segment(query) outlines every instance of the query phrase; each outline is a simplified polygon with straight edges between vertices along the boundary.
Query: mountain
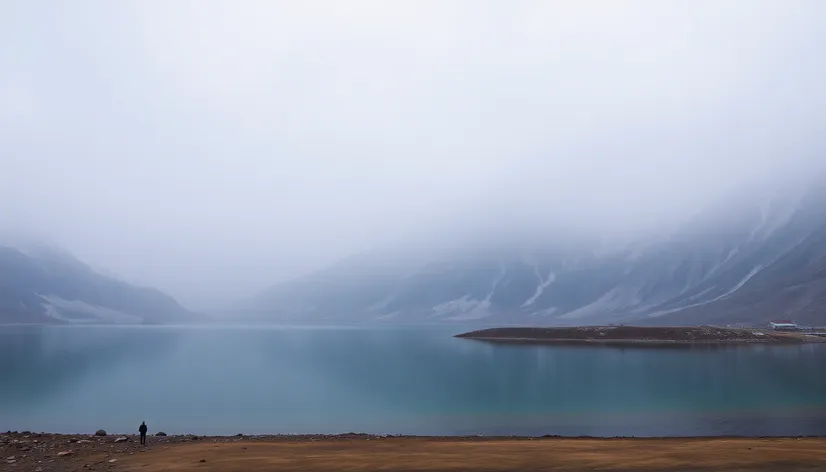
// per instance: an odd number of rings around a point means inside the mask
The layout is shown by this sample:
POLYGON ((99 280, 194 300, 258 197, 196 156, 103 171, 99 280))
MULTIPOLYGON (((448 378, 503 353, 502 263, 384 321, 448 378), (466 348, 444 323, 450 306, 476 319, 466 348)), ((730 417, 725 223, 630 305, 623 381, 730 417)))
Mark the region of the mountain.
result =
POLYGON ((0 323, 95 323, 148 324, 189 322, 197 320, 197 316, 180 305, 172 297, 152 288, 137 287, 97 272, 68 253, 51 247, 39 246, 23 249, 7 246, 0 246, 0 323))
POLYGON ((259 320, 282 322, 347 323, 393 322, 412 323, 451 322, 490 324, 564 325, 610 323, 671 324, 762 324, 774 318, 792 318, 803 324, 826 326, 826 184, 819 182, 805 186, 786 186, 769 191, 762 189, 697 215, 681 229, 662 241, 603 251, 597 243, 561 244, 557 241, 530 245, 502 244, 475 250, 459 250, 439 257, 399 260, 397 254, 374 252, 350 258, 314 274, 271 288, 244 307, 247 315, 259 320))

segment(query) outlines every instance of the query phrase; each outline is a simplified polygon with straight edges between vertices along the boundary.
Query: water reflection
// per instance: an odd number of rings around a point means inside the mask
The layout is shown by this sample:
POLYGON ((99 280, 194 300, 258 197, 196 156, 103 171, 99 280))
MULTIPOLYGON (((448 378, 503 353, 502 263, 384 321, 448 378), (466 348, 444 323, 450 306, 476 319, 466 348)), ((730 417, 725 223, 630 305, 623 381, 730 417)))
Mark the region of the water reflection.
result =
POLYGON ((165 355, 175 344, 180 333, 172 331, 159 331, 153 338, 150 346, 145 345, 142 332, 126 328, 112 329, 93 327, 27 327, 0 328, 0 378, 4 379, 3 387, 0 391, 0 402, 6 404, 34 397, 60 395, 64 390, 72 388, 72 384, 86 381, 97 376, 106 375, 108 371, 126 368, 129 362, 154 362, 165 355))
POLYGON ((763 435, 826 434, 826 377, 817 373, 826 357, 826 345, 808 346, 651 349, 574 346, 502 345, 451 338, 456 329, 387 329, 45 328, 0 328, 0 374, 5 382, 0 397, 0 418, 7 428, 59 431, 88 431, 103 427, 129 431, 142 419, 169 432, 225 433, 320 432, 363 431, 381 433, 439 434, 683 435, 763 435))

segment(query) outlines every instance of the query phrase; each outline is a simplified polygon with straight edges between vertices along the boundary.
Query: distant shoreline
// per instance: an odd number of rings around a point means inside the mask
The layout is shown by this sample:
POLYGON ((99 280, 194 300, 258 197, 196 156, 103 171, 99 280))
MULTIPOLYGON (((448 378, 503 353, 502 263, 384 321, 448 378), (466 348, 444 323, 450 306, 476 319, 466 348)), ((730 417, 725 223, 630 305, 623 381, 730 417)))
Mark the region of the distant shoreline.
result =
POLYGON ((777 345, 794 345, 826 342, 826 338, 806 334, 805 332, 785 332, 758 329, 724 328, 704 326, 692 327, 651 327, 629 326, 584 326, 580 327, 562 327, 552 328, 530 327, 492 328, 460 334, 454 337, 459 338, 504 343, 527 344, 565 344, 619 346, 669 346, 766 344, 777 345))

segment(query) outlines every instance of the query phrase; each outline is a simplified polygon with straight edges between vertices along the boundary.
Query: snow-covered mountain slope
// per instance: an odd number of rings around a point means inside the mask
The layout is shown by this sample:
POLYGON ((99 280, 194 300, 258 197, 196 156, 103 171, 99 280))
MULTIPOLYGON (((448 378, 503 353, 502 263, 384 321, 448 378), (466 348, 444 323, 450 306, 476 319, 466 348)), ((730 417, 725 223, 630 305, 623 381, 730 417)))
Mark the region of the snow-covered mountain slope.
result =
POLYGON ((656 324, 761 323, 774 318, 794 318, 801 323, 826 325, 826 196, 826 184, 774 192, 761 192, 697 216, 686 227, 657 244, 634 245, 612 252, 599 251, 596 245, 562 246, 554 244, 455 252, 449 257, 403 265, 391 265, 392 255, 367 254, 344 261, 316 274, 272 288, 246 307, 260 319, 272 321, 327 322, 451 322, 495 324, 588 324, 631 321, 656 324))
POLYGON ((122 324, 191 322, 199 318, 181 306, 170 296, 151 288, 136 287, 116 279, 99 274, 69 254, 57 249, 42 246, 20 250, 12 247, 0 246, 0 323, 115 323, 122 324))

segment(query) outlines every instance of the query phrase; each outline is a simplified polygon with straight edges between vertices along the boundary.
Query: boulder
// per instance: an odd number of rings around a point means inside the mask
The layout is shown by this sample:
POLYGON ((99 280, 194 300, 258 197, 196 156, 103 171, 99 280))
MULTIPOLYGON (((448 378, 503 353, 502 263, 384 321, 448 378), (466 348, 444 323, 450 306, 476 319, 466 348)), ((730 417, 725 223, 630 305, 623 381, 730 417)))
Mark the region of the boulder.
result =
POLYGON ((127 442, 128 440, 128 438, 126 437, 119 437, 114 440, 115 443, 127 442))
POLYGON ((159 436, 163 437, 167 436, 167 433, 163 432, 164 431, 160 431, 156 433, 155 436, 159 436))
POLYGON ((101 429, 97 431, 96 431, 95 435, 98 436, 106 436, 107 434, 105 430, 101 429))

